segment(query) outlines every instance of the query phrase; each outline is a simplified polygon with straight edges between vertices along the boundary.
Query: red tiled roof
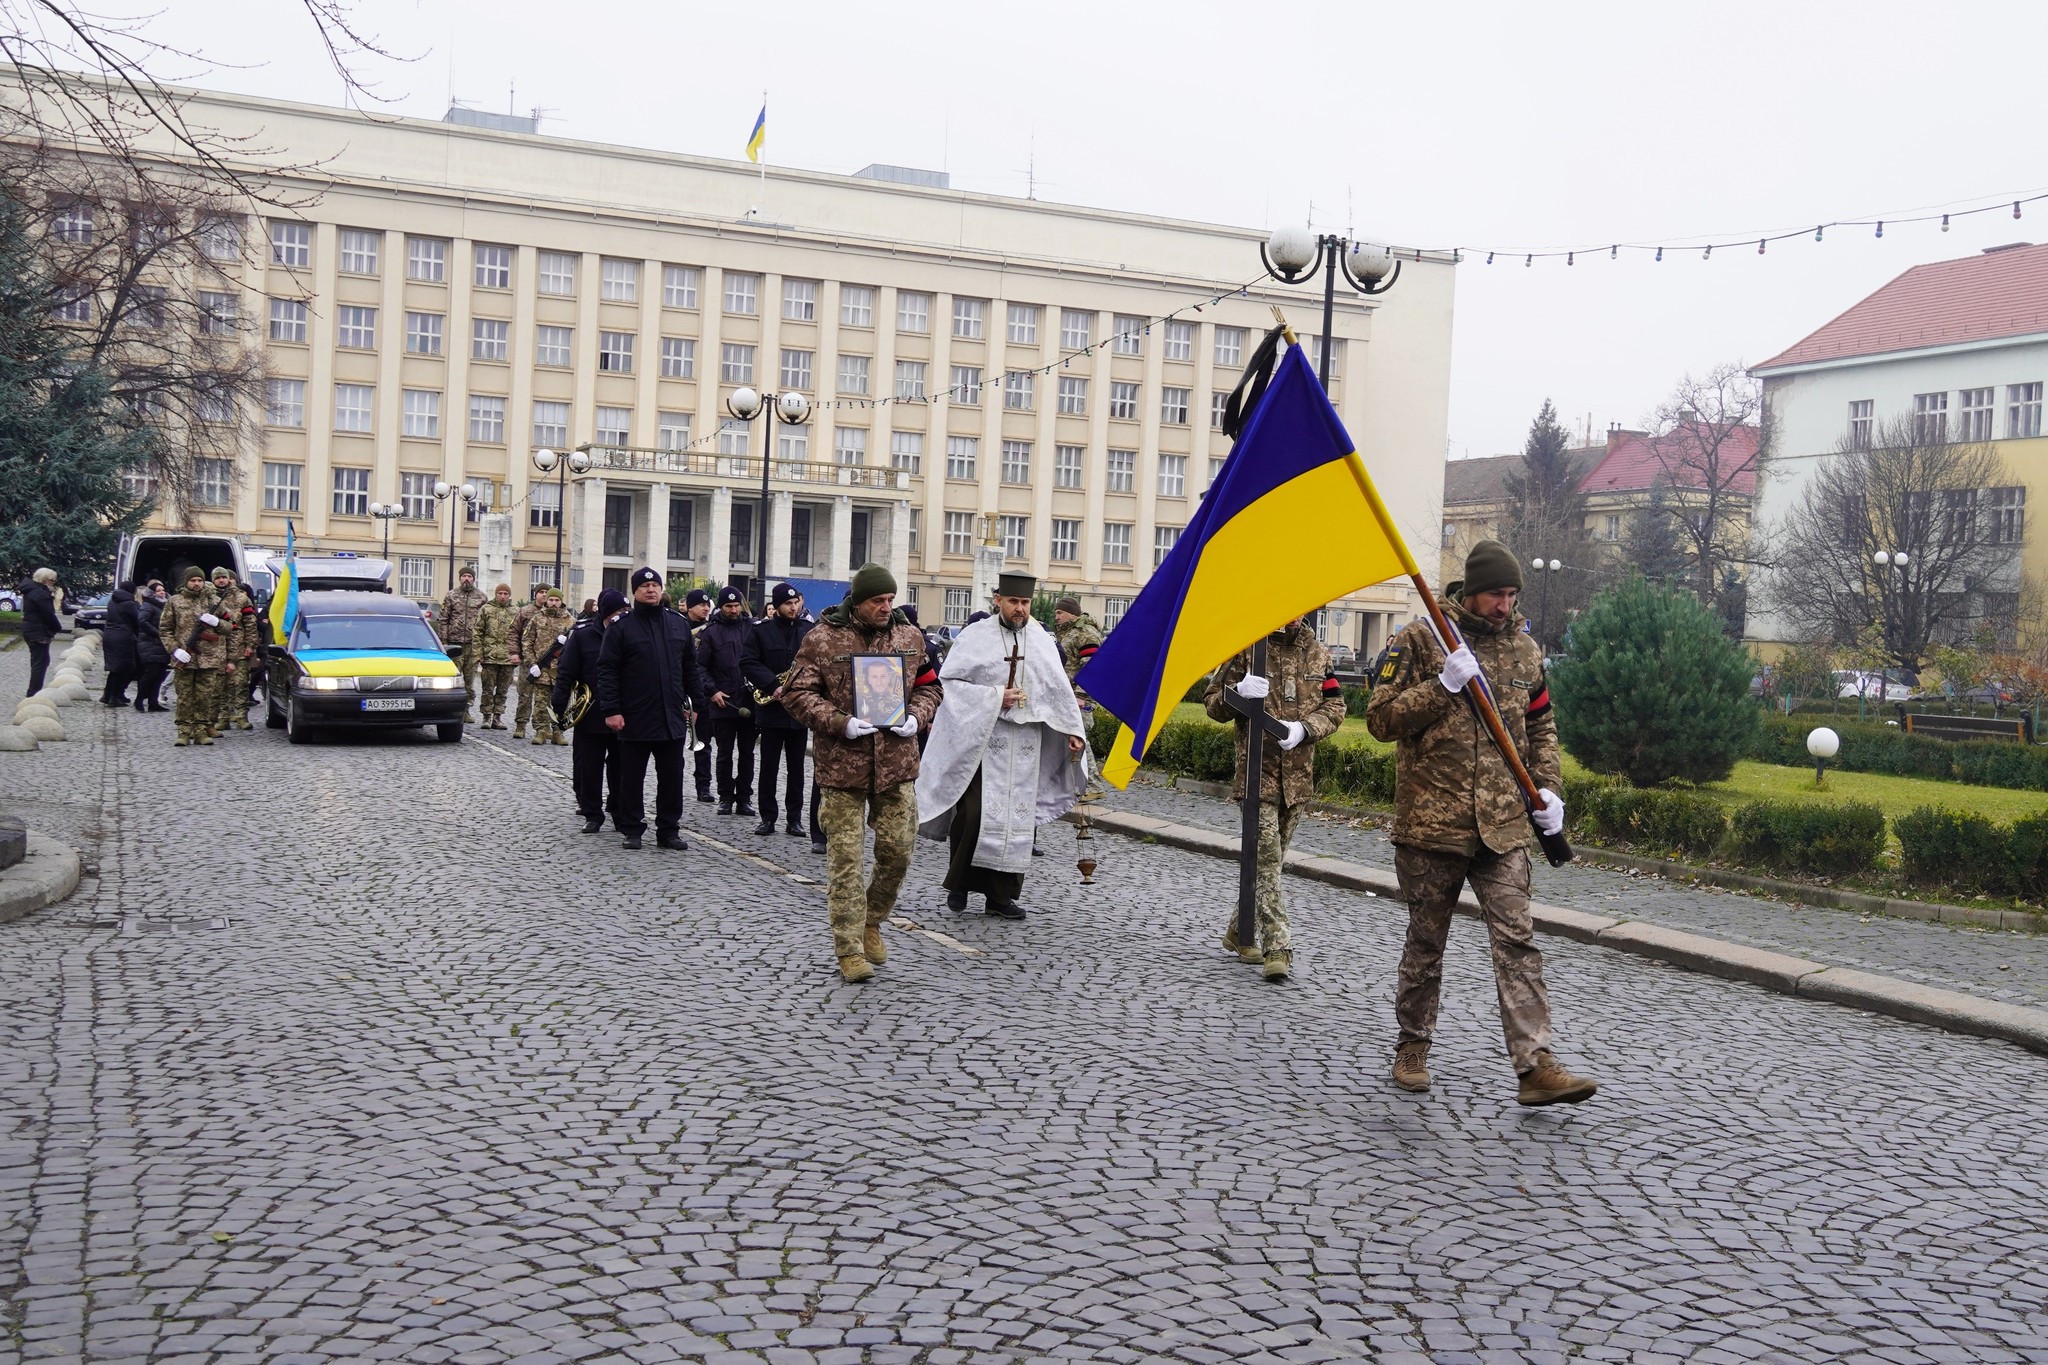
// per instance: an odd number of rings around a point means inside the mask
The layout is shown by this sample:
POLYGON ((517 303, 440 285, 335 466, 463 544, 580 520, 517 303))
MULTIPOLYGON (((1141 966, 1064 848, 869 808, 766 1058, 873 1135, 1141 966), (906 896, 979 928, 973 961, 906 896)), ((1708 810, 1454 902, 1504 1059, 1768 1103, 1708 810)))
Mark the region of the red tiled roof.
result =
POLYGON ((1753 367, 1758 370, 1936 346, 2048 332, 2048 245, 2020 244, 1967 257, 1914 266, 1784 352, 1753 367))
MULTIPOLYGON (((1671 490, 1704 490, 1704 471, 1699 468, 1705 450, 1712 449, 1712 428, 1706 423, 1681 423, 1663 437, 1619 429, 1610 432, 1606 455, 1581 482, 1580 491, 1590 493, 1647 491, 1659 481, 1671 490)), ((1754 492, 1759 429, 1747 425, 1729 428, 1717 451, 1717 462, 1729 490, 1746 496, 1754 492)))

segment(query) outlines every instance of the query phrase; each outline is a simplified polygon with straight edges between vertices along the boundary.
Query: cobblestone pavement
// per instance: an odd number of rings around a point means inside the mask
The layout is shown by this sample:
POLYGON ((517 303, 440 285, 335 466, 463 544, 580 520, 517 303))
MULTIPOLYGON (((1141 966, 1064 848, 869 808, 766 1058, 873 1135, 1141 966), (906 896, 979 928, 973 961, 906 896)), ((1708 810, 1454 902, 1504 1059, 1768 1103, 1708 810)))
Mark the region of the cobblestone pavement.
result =
MULTIPOLYGON (((1532 892, 1539 901, 1577 910, 1657 923, 1735 942, 2017 1004, 2048 1005, 2048 934, 1990 930, 1867 915, 1852 911, 1790 903, 1581 862, 1552 869, 1538 857, 1532 892)), ((1237 807, 1232 803, 1145 781, 1116 796, 1116 807, 1200 828, 1237 834, 1237 807)), ((1383 830, 1327 815, 1303 820, 1292 848, 1341 857, 1393 873, 1392 846, 1383 830)))
MULTIPOLYGON (((679 856, 576 834, 559 750, 403 735, 294 747, 264 730, 174 751, 167 718, 74 706, 74 741, 0 759, 14 808, 83 848, 97 876, 76 898, 0 932, 0 1361, 812 1362, 1231 1361, 2048 1361, 2048 1068, 2019 1050, 1696 976, 1583 944, 1554 945, 1549 961, 1561 1050, 1605 1083, 1595 1102, 1565 1111, 1515 1107, 1475 925, 1456 926, 1433 1094, 1409 1097, 1385 1084, 1397 918, 1384 900, 1295 895, 1298 980, 1272 988, 1216 946, 1233 880, 1228 864, 1133 840, 1097 840, 1099 886, 1078 887, 1071 830, 1048 829, 1022 924, 939 912, 940 851, 922 845, 903 910, 937 935, 898 927, 876 982, 839 985, 809 848, 688 807, 692 850, 679 856)), ((20 685, 19 654, 0 654, 0 696, 20 685)))

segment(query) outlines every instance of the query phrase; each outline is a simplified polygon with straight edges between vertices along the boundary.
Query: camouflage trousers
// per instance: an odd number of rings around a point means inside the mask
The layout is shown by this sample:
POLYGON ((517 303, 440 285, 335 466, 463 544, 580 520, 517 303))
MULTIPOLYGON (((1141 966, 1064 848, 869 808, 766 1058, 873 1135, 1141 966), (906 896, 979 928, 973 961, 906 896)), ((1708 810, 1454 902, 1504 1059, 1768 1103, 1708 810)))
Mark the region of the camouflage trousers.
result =
POLYGON ((238 661, 232 673, 214 673, 214 691, 215 717, 212 727, 223 732, 231 727, 248 728, 248 659, 238 661))
POLYGON ((1400 1042, 1429 1041, 1435 1029, 1441 987, 1443 954, 1454 909, 1465 881, 1471 881, 1489 936, 1500 1014, 1508 1052, 1518 1075, 1534 1066, 1536 1053, 1551 1046, 1548 1002, 1540 952, 1535 945, 1529 900, 1530 862, 1526 848, 1498 855, 1484 848, 1474 857, 1396 846, 1395 870, 1409 910, 1409 925, 1399 970, 1395 1009, 1400 1042))
POLYGON ((559 729, 553 708, 551 695, 556 675, 556 666, 551 665, 543 670, 539 679, 526 678, 520 701, 520 722, 524 724, 530 707, 535 741, 550 739, 559 729))
POLYGON ((462 642, 462 654, 454 660, 461 676, 467 701, 473 705, 479 698, 478 682, 479 674, 479 652, 474 642, 462 642))
MULTIPOLYGON (((527 672, 527 664, 513 665, 514 679, 517 689, 515 729, 524 729, 532 719, 537 695, 545 696, 546 691, 541 682, 531 679, 527 672)), ((543 709, 547 704, 545 700, 541 702, 543 709)))
MULTIPOLYGON (((1291 951, 1291 936, 1281 892, 1284 854, 1299 823, 1300 808, 1262 801, 1258 809, 1254 902, 1256 918, 1257 947, 1264 953, 1291 951)), ((1233 909, 1230 927, 1235 927, 1236 917, 1233 909)))
POLYGON ((480 664, 482 691, 480 713, 485 719, 502 718, 505 710, 507 695, 513 683, 513 677, 519 666, 508 664, 487 664, 480 664))
POLYGON ((194 742, 211 731, 218 717, 220 684, 224 675, 215 669, 181 668, 173 670, 173 685, 175 696, 174 720, 178 738, 194 742))
POLYGON ((862 954, 865 926, 884 922, 892 912, 909 865, 917 824, 914 783, 906 781, 872 794, 860 789, 823 788, 817 820, 827 838, 828 908, 836 958, 862 954), (874 866, 872 880, 864 878, 864 826, 874 831, 874 866))

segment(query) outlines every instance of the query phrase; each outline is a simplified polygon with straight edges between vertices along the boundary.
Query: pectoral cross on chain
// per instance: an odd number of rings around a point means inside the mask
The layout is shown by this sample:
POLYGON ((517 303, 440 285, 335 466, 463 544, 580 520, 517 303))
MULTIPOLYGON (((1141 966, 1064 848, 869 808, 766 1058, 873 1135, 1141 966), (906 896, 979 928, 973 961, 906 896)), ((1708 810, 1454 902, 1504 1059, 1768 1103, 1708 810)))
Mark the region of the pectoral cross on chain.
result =
MULTIPOLYGON (((1009 632, 1012 638, 1011 652, 1006 656, 1009 667, 1006 690, 1018 690, 1018 668, 1023 659, 1022 650, 1022 632, 1009 632)), ((1026 699, 1020 692, 1018 705, 1022 705, 1026 699)))

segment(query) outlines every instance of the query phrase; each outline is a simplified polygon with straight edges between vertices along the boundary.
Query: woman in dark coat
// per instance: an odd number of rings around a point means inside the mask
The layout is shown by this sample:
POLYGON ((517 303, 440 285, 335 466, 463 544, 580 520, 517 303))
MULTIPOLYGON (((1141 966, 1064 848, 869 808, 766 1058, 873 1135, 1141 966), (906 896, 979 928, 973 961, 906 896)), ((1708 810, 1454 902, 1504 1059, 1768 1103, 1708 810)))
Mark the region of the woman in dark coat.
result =
POLYGON ((137 621, 135 641, 138 667, 138 689, 133 704, 137 711, 161 712, 166 709, 159 701, 160 691, 168 672, 170 660, 160 641, 158 625, 163 602, 154 585, 135 594, 137 621))
POLYGON ((113 707, 127 705, 127 686, 138 677, 139 670, 137 643, 140 615, 134 599, 134 582, 125 580, 113 591, 102 629, 103 658, 107 676, 101 700, 103 705, 113 707))

